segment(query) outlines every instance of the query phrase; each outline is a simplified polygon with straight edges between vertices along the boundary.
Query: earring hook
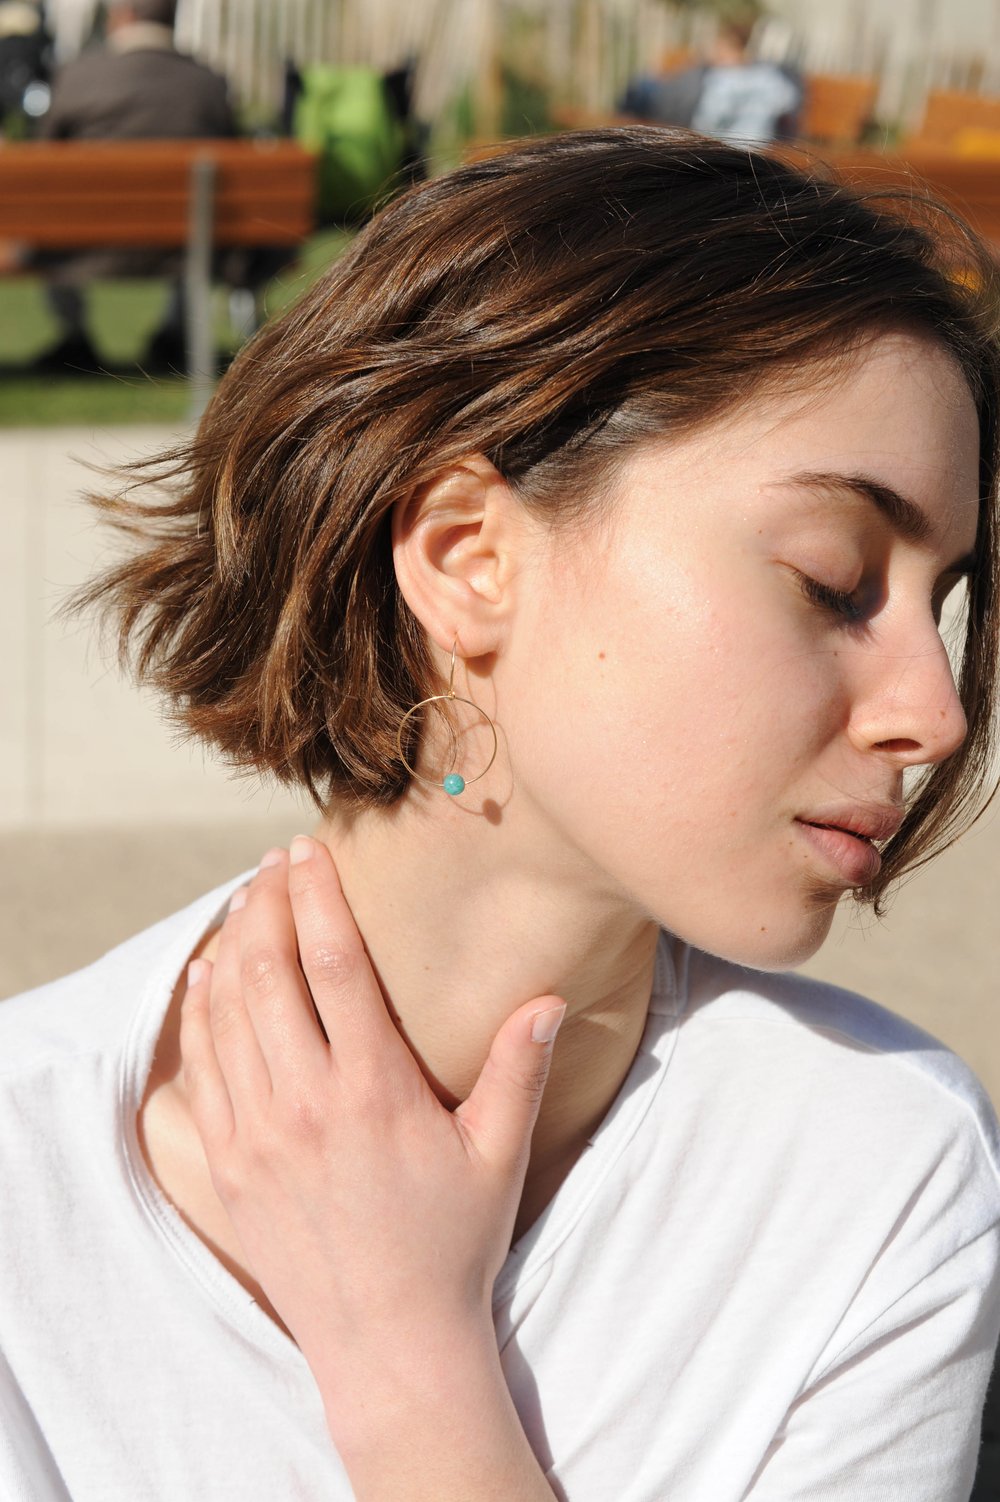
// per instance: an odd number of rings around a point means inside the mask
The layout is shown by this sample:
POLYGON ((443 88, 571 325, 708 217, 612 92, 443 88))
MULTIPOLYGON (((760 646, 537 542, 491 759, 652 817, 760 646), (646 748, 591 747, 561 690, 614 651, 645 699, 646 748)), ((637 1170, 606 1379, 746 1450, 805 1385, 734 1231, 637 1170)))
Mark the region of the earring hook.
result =
MULTIPOLYGON (((407 711, 397 729, 397 749, 401 761, 411 775, 421 781, 441 788, 451 796, 456 796, 463 791, 469 783, 479 780, 491 767, 498 751, 498 739, 494 723, 484 710, 470 699, 455 694, 454 679, 458 637, 456 633, 452 650, 448 690, 446 694, 430 696, 407 711), (404 727, 411 716, 426 705, 443 701, 451 701, 467 704, 485 720, 492 734, 493 750, 486 767, 477 776, 467 780, 458 773, 451 772, 441 780, 428 778, 416 771, 406 758, 402 745, 404 727)), ((452 747, 454 755, 456 739, 452 728, 452 747)))

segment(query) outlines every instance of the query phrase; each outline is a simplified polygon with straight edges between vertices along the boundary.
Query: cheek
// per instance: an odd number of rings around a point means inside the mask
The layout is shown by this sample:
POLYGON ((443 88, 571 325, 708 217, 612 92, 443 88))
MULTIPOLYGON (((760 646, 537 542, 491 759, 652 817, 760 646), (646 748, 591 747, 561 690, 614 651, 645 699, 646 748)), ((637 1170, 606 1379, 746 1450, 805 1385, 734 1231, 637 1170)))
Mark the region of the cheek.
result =
POLYGON ((835 733, 842 719, 840 667, 829 650, 819 649, 813 624, 782 591, 781 582, 755 564, 730 563, 727 574, 716 559, 696 560, 685 569, 663 565, 650 547, 605 570, 599 581, 552 575, 544 591, 531 637, 544 651, 540 693, 529 693, 520 745, 536 762, 533 776, 544 778, 544 801, 587 801, 602 809, 611 801, 629 827, 658 807, 677 830, 740 817, 777 795, 835 733))
POLYGON ((747 758, 746 716, 759 707, 746 697, 747 661, 732 649, 740 639, 726 611, 692 603, 683 609, 659 594, 656 609, 647 609, 635 594, 621 593, 603 597, 600 609, 562 610, 557 599, 549 600, 545 636, 553 646, 547 676, 552 712, 535 727, 540 765, 561 766, 564 792, 602 806, 611 798, 622 815, 662 800, 682 822, 690 805, 714 798, 721 770, 747 758))

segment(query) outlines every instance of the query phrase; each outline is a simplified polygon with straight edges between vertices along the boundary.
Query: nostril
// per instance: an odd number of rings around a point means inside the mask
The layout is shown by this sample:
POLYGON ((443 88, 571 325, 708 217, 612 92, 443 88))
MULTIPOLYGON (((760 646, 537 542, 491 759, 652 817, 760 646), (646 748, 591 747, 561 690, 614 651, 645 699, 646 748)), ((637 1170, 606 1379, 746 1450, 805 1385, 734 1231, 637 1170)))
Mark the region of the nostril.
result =
POLYGON ((885 750, 897 754, 913 754, 922 750, 920 743, 915 740, 902 738, 896 738, 876 742, 876 749, 885 750))

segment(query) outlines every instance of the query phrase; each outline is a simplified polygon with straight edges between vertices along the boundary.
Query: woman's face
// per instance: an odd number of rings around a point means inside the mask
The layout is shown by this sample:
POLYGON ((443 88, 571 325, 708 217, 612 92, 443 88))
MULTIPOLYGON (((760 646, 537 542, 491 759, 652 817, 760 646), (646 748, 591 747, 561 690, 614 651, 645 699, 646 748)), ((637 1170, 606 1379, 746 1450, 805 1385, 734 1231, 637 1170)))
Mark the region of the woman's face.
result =
POLYGON ((886 840, 899 822, 905 770, 950 756, 967 729, 937 622, 943 598, 969 563, 977 526, 978 424, 969 388, 949 355, 928 340, 901 334, 883 337, 811 392, 763 398, 694 435, 644 446, 633 453, 620 477, 621 503, 611 523, 578 536, 552 531, 527 574, 497 705, 514 765, 514 787, 548 829, 664 925, 701 948, 759 969, 799 964, 823 942, 839 897, 872 876, 878 854, 863 834, 886 840))

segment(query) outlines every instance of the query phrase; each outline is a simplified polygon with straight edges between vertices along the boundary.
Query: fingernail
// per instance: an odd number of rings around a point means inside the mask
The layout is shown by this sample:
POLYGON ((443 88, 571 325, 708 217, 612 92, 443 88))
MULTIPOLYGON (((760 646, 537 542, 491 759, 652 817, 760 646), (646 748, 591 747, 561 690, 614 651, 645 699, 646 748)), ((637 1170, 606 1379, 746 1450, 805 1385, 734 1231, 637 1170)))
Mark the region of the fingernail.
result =
POLYGON ((290 852, 290 864, 297 864, 309 859, 313 856, 314 848, 314 843, 308 836, 298 835, 291 841, 290 852))
POLYGON ((563 1020, 566 1010, 566 1003, 537 1013, 533 1017, 531 1036, 533 1041, 540 1043, 549 1043, 554 1039, 563 1020))
POLYGON ((207 974, 210 969, 209 963, 202 959, 194 959, 189 964, 187 974, 188 988, 192 987, 198 984, 207 974))
POLYGON ((284 851, 278 848, 267 851, 260 861, 258 869, 260 870, 281 864, 284 858, 284 851))
POLYGON ((229 913, 237 911, 245 905, 247 898, 247 889, 241 886, 233 895, 229 904, 229 913))

